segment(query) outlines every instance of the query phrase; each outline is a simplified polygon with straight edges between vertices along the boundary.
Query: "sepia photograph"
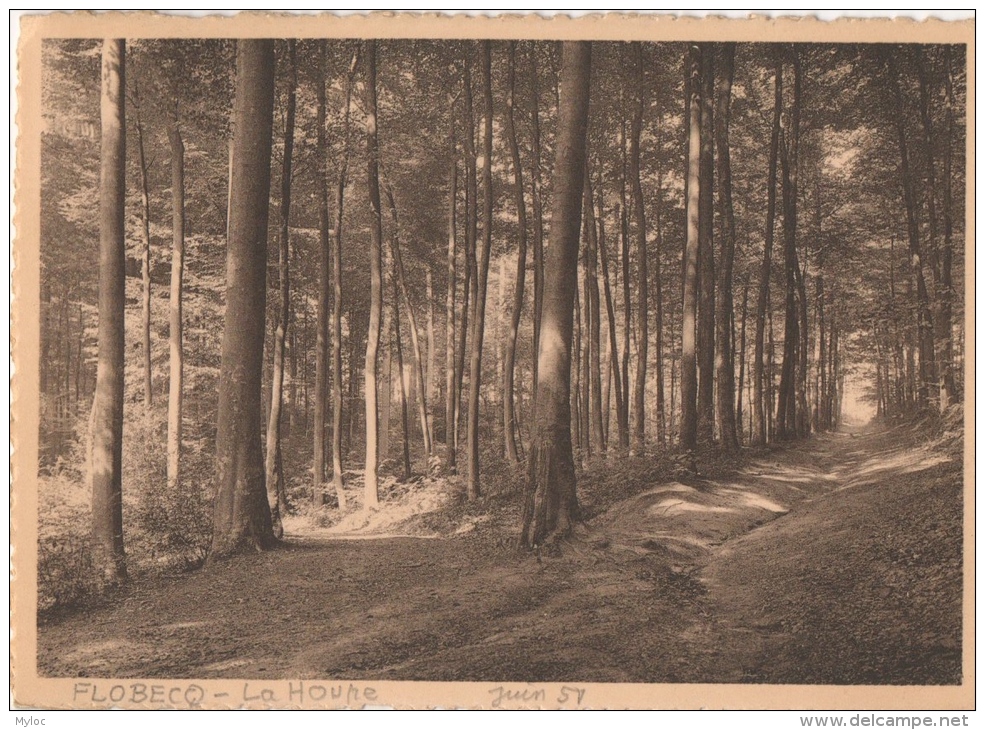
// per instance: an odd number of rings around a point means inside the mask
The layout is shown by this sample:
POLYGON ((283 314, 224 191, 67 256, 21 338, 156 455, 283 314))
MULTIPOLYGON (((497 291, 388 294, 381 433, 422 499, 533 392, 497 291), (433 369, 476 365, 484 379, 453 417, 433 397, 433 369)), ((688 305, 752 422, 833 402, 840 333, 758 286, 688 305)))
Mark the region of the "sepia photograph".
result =
POLYGON ((974 708, 974 22, 699 20, 668 22, 629 16, 547 20, 412 16, 187 18, 116 14, 22 18, 13 286, 12 525, 12 701, 37 708, 407 707, 564 708, 974 708))

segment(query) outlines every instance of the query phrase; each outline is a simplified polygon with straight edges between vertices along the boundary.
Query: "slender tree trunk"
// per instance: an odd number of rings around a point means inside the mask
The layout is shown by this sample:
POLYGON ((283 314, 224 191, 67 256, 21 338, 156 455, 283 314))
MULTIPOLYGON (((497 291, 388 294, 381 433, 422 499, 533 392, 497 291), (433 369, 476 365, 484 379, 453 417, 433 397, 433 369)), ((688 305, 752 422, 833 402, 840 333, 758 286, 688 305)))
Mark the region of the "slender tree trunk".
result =
POLYGON ((470 307, 474 319, 476 293, 478 283, 476 256, 477 240, 477 156, 475 144, 475 121, 473 108, 472 69, 471 49, 467 49, 463 69, 463 91, 465 102, 465 117, 464 124, 467 131, 465 138, 465 199, 466 205, 465 262, 466 267, 463 297, 462 318, 456 367, 456 381, 457 385, 455 431, 456 450, 460 433, 461 407, 461 395, 464 385, 465 365, 469 330, 474 328, 468 318, 470 307))
POLYGON ((407 312, 415 361, 414 371, 420 396, 417 398, 419 419, 422 433, 425 461, 425 474, 429 468, 432 449, 430 424, 428 418, 428 407, 426 399, 426 378, 424 368, 424 362, 416 316, 411 302, 404 269, 399 240, 399 223, 395 200, 391 188, 387 185, 385 191, 393 223, 393 229, 391 239, 391 250, 396 272, 396 278, 407 312))
POLYGON ((375 509, 378 504, 378 434, 377 374, 383 300, 382 283, 382 228, 379 174, 378 122, 376 88, 376 40, 367 40, 365 48, 367 127, 366 139, 368 170, 367 176, 369 201, 371 210, 371 247, 369 252, 371 289, 369 323, 364 370, 365 386, 366 441, 364 509, 375 509))
MULTIPOLYGON (((539 111, 539 69, 536 60, 537 44, 533 44, 530 51, 531 67, 531 90, 532 154, 531 165, 534 257, 534 305, 533 328, 533 353, 539 352, 539 347, 543 300, 544 254, 544 234, 541 171, 541 141, 539 111)), ((532 388, 535 393, 538 380, 537 359, 535 354, 532 370, 532 388)))
POLYGON ((732 289, 733 267, 735 252, 735 219, 732 201, 729 129, 731 102, 731 92, 734 70, 735 43, 725 43, 722 47, 722 82, 717 100, 716 123, 716 144, 718 155, 718 206, 721 229, 721 257, 718 280, 716 369, 717 373, 718 417, 722 447, 727 451, 736 451, 739 446, 735 410, 734 354, 732 349, 733 295, 732 289))
POLYGON ((518 240, 517 267, 510 329, 506 340, 503 391, 503 424, 506 458, 513 463, 518 463, 519 457, 516 440, 516 423, 514 386, 516 350, 525 292, 525 280, 527 260, 527 231, 526 210, 521 162, 514 120, 515 98, 515 42, 511 41, 509 45, 506 111, 505 124, 513 171, 515 204, 518 220, 518 240))
MULTIPOLYGON (((655 210, 655 246, 654 257, 655 343, 657 431, 657 441, 662 446, 667 443, 667 427, 664 375, 664 343, 663 334, 664 320, 662 266, 663 236, 662 221, 663 192, 662 173, 658 168, 655 210)), ((659 153, 660 146, 658 137, 657 148, 659 153)))
MULTIPOLYGON (((624 421, 623 414, 626 405, 625 401, 623 384, 619 368, 619 354, 617 338, 616 320, 610 282, 607 251, 604 232, 604 221, 600 198, 598 250, 602 269, 603 286, 606 308, 609 344, 609 364, 614 395, 616 402, 616 414, 617 430, 624 421)), ((608 400, 604 408, 605 416, 608 422, 610 410, 608 400)), ((611 444, 611 439, 607 433, 606 440, 607 444, 611 444)))
MULTIPOLYGON (((342 434, 343 401, 342 342, 343 271, 342 266, 344 203, 350 152, 350 128, 353 81, 359 62, 360 48, 357 44, 350 61, 345 88, 345 104, 343 122, 343 152, 336 185, 335 206, 335 219, 331 266, 333 302, 332 321, 332 385, 333 413, 332 436, 333 485, 340 511, 345 511, 348 505, 344 488, 342 434)), ((350 362, 350 379, 354 380, 352 368, 350 362)), ((327 161, 324 174, 327 181, 327 161)), ((350 333, 354 330, 350 319, 350 333)))
POLYGON ((619 220, 620 229, 622 286, 623 322, 623 337, 621 341, 620 368, 623 391, 623 405, 619 419, 619 443, 622 450, 630 449, 630 390, 629 369, 630 341, 632 334, 632 319, 630 277, 630 255, 627 188, 628 167, 627 154, 627 137, 624 119, 619 136, 621 156, 619 173, 620 189, 619 220))
POLYGON ((795 64, 794 90, 792 106, 791 123, 781 133, 781 158, 785 287, 784 328, 784 342, 776 423, 777 439, 787 440, 796 436, 797 412, 796 385, 798 354, 800 338, 797 302, 797 274, 799 268, 796 245, 797 219, 797 157, 800 81, 798 66, 795 64))
POLYGON ((607 448, 604 425, 601 372, 601 339, 600 302, 597 267, 598 263, 599 243, 594 212, 593 193, 588 162, 586 159, 585 172, 583 210, 584 225, 587 248, 585 256, 586 265, 585 272, 589 328, 588 369, 591 432, 600 453, 604 453, 607 448))
POLYGON ((579 299, 579 292, 576 273, 576 284, 574 293, 573 312, 573 325, 571 365, 569 374, 572 405, 574 417, 572 421, 572 437, 574 450, 582 454, 584 464, 585 452, 582 435, 584 430, 583 425, 582 390, 581 367, 582 314, 579 299))
POLYGON ((92 547, 93 567, 98 581, 105 585, 115 585, 126 581, 122 509, 122 457, 125 351, 125 154, 125 41, 121 39, 105 39, 102 46, 101 77, 101 130, 99 223, 100 227, 99 265, 99 299, 97 381, 92 410, 90 437, 92 504, 92 547))
MULTIPOLYGON (((409 419, 401 336, 400 329, 400 323, 399 300, 396 282, 393 283, 393 302, 392 306, 393 332, 397 365, 401 412, 402 455, 403 481, 409 481, 412 474, 409 440, 409 419)), ((388 381, 387 399, 389 401, 390 385, 388 381)))
POLYGON ((540 345, 535 430, 531 445, 520 541, 522 546, 533 547, 569 533, 578 517, 578 509, 570 428, 570 367, 573 303, 577 280, 578 249, 588 116, 591 46, 588 42, 565 42, 558 130, 551 232, 540 345))
POLYGON ((180 484, 180 473, 183 407, 183 315, 182 310, 184 266, 184 146, 177 119, 168 124, 168 135, 171 157, 172 225, 172 250, 169 304, 169 385, 167 451, 168 455, 167 474, 169 492, 174 494, 180 484))
POLYGON ((482 41, 483 125, 483 162, 482 177, 483 199, 483 226, 482 245, 477 257, 476 304, 474 309, 472 347, 470 362, 469 416, 467 435, 467 447, 469 458, 467 481, 467 494, 469 499, 477 499, 480 494, 479 469, 479 407, 481 383, 482 355, 485 321, 485 311, 489 265, 491 248, 493 215, 492 162, 493 137, 492 118, 493 111, 491 69, 491 41, 482 41))
POLYGON ((634 395, 634 406, 635 416, 633 437, 634 447, 640 453, 645 447, 646 437, 645 408, 647 377, 649 302, 646 224, 640 168, 640 142, 645 104, 645 83, 642 44, 636 41, 633 45, 636 58, 636 72, 638 76, 638 83, 631 126, 630 149, 630 167, 631 189, 637 249, 637 291, 638 305, 637 328, 637 365, 634 395))
POLYGON ((450 152, 448 226, 447 280, 446 307, 446 355, 445 359, 446 379, 445 436, 446 457, 449 473, 456 473, 456 440, 455 435, 458 391, 456 373, 456 359, 455 336, 456 332, 455 313, 457 238, 457 156, 455 136, 455 117, 453 103, 450 103, 450 128, 449 132, 450 152))
POLYGON ((267 497, 271 512, 274 534, 278 538, 283 536, 282 513, 286 511, 286 504, 281 447, 281 413, 282 409, 286 337, 290 314, 290 278, 289 263, 290 249, 289 230, 291 198, 291 186, 296 105, 297 74, 295 41, 287 40, 288 72, 288 89, 285 125, 280 209, 278 258, 279 264, 279 308, 274 336, 274 345, 270 407, 266 441, 266 455, 265 464, 267 497))
POLYGON ((735 421, 737 429, 737 438, 740 444, 742 440, 743 416, 743 393, 745 385, 746 359, 746 338, 749 288, 749 277, 746 275, 743 287, 740 327, 739 360, 738 367, 738 386, 736 390, 737 398, 735 413, 735 421))
POLYGON ((143 383, 145 414, 150 418, 153 401, 153 379, 151 348, 151 280, 150 275, 151 253, 149 186, 148 180, 149 166, 146 159, 143 136, 143 126, 140 114, 139 92, 135 87, 134 92, 135 103, 134 108, 136 113, 135 126, 137 140, 138 165, 140 174, 142 255, 141 264, 142 288, 141 329, 142 337, 143 383))
MULTIPOLYGON (((426 274, 426 286, 427 310, 426 323, 427 353, 425 361, 425 386, 424 397, 427 409, 426 418, 428 429, 428 441, 430 445, 429 453, 433 453, 434 447, 434 432, 433 411, 435 400, 435 386, 436 372, 435 351, 436 347, 435 334, 434 299, 434 291, 432 271, 429 262, 426 274)), ((430 472, 430 459, 425 468, 426 473, 430 472)))
POLYGON ((952 143, 954 132, 953 109, 954 105, 953 90, 952 52, 950 46, 944 46, 946 68, 945 85, 945 109, 943 217, 942 268, 940 298, 941 323, 940 327, 943 343, 941 358, 941 392, 940 399, 942 410, 955 401, 957 396, 954 372, 954 359, 952 313, 954 296, 952 278, 953 197, 952 188, 952 143))
POLYGON ((757 298, 755 343, 752 367, 753 401, 752 405, 753 423, 752 439, 754 443, 766 444, 768 435, 767 423, 772 409, 766 402, 764 383, 765 347, 772 250, 774 238, 776 207, 777 164, 782 106, 782 60, 778 51, 774 51, 775 55, 774 88, 774 105, 768 169, 766 225, 763 258, 757 298))
POLYGON ((262 412, 261 389, 263 358, 267 238, 274 89, 274 49, 272 40, 238 40, 237 63, 229 222, 226 305, 222 345, 216 451, 218 480, 210 561, 237 552, 268 548, 275 543, 264 482, 264 469, 261 445, 262 412))
MULTIPOLYGON (((315 376, 313 432, 313 481, 312 485, 313 505, 317 508, 323 506, 325 473, 327 397, 328 384, 329 310, 331 295, 331 238, 328 196, 328 174, 326 124, 326 41, 320 40, 317 44, 317 68, 321 78, 316 83, 316 145, 315 152, 319 183, 318 189, 319 248, 318 263, 318 293, 316 327, 315 376)), ((335 311, 340 309, 341 303, 337 297, 334 302, 333 317, 335 311)), ((337 342, 333 339, 332 347, 334 352, 337 342)))
POLYGON ((681 447, 689 452, 696 449, 698 440, 696 330, 698 307, 699 237, 699 216, 701 180, 700 170, 702 141, 701 94, 702 60, 703 48, 696 44, 689 44, 686 62, 687 75, 686 84, 689 122, 687 159, 686 238, 684 261, 681 386, 681 447))
POLYGON ((701 145, 699 171, 699 269, 698 278, 699 298, 697 332, 697 358, 699 374, 698 393, 698 440, 711 443, 714 433, 715 313, 715 289, 713 181, 714 171, 714 135, 715 45, 710 43, 702 45, 701 94, 701 145))

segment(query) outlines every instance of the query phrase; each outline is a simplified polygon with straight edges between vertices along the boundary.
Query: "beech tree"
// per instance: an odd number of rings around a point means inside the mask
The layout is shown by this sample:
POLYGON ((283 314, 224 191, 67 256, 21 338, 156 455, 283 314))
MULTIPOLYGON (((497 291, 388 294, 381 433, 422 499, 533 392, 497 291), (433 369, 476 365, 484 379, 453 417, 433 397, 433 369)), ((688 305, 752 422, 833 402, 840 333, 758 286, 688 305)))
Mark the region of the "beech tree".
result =
POLYGON ((261 430, 262 426, 261 385, 263 357, 267 237, 274 88, 274 48, 271 40, 238 40, 237 45, 236 85, 229 201, 226 306, 222 345, 216 448, 217 489, 214 508, 214 523, 210 560, 242 551, 270 548, 276 542, 265 488, 261 430))
POLYGON ((123 537, 122 474, 124 372, 125 256, 124 221, 125 175, 125 40, 107 38, 102 45, 101 117, 101 142, 99 194, 99 279, 98 361, 91 421, 92 548, 94 568, 99 582, 110 585, 126 580, 126 572, 123 537))
POLYGON ((376 71, 376 40, 369 40, 365 42, 366 106, 366 146, 368 199, 371 213, 371 248, 369 253, 371 294, 368 332, 364 367, 366 432, 364 487, 364 509, 375 509, 378 505, 378 453, 379 439, 377 374, 383 302, 382 259, 383 241, 379 176, 379 158, 376 71))
POLYGON ((585 163, 591 68, 591 42, 564 42, 560 114, 554 172, 555 180, 539 348, 535 424, 530 450, 520 541, 525 547, 533 547, 569 533, 578 517, 575 472, 571 441, 570 384, 569 380, 574 300, 577 287, 577 262, 585 163))

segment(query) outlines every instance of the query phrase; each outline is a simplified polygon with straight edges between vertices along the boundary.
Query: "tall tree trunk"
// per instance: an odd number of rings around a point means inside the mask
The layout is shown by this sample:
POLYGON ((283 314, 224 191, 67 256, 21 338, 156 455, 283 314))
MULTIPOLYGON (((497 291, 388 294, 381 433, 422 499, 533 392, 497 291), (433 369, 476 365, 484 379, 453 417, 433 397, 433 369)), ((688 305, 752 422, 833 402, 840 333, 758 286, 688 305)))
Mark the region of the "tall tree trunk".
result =
POLYGON ((185 223, 184 200, 184 146, 179 125, 176 118, 168 126, 168 135, 171 158, 172 222, 172 250, 169 304, 169 385, 167 451, 167 478, 169 491, 173 494, 180 484, 180 472, 183 405, 183 315, 182 311, 184 264, 184 229, 185 223))
POLYGON ((623 337, 621 341, 620 364, 621 379, 623 386, 623 405, 619 418, 619 444, 621 449, 626 450, 630 449, 630 391, 629 368, 630 342, 632 335, 632 320, 630 278, 630 255, 627 186, 628 169, 627 150, 627 137, 625 123, 623 118, 619 136, 621 153, 619 178, 620 186, 619 222, 621 250, 620 260, 622 277, 623 337))
POLYGON ((776 211, 777 166, 782 105, 782 59, 778 51, 774 49, 775 62, 774 79, 774 104, 768 168, 766 225, 764 241, 764 252, 757 297, 755 341, 752 368, 753 401, 752 405, 753 425, 752 439, 754 443, 766 444, 768 436, 768 423, 771 406, 766 402, 764 382, 765 347, 769 290, 776 211))
POLYGON ((266 438, 265 474, 267 495, 275 536, 279 538, 283 535, 282 512, 286 512, 286 503, 281 446, 281 415, 282 409, 286 337, 290 316, 290 273, 289 269, 290 243, 289 235, 292 171, 296 101, 297 72, 295 40, 287 40, 288 82, 281 189, 278 253, 279 285, 279 299, 274 341, 270 410, 266 438))
POLYGON ((135 85, 134 92, 135 129, 137 140, 138 166, 140 174, 141 216, 141 235, 142 249, 141 268, 142 286, 141 319, 143 383, 145 414, 150 417, 153 401, 153 379, 151 348, 151 280, 150 275, 151 253, 149 186, 148 179, 149 165, 146 159, 143 135, 143 126, 140 114, 140 104, 139 91, 135 85))
MULTIPOLYGON (((398 291, 396 281, 393 284, 392 323, 398 374, 401 414, 402 456, 403 481, 409 481, 412 473, 409 440, 409 418, 401 335, 400 330, 400 317, 398 291)), ((387 401, 390 396, 390 383, 388 379, 387 388, 387 401)))
POLYGON ((607 446, 604 425, 601 370, 601 340, 600 301, 598 279, 598 263, 599 243, 594 212, 593 192, 588 161, 586 158, 584 182, 583 214, 587 248, 585 256, 586 265, 585 274, 589 328, 588 369, 591 432, 600 453, 605 453, 607 446))
POLYGON ((445 359, 446 377, 445 435, 446 461, 450 473, 456 473, 456 443, 455 434, 458 392, 456 374, 456 357, 455 336, 456 332, 455 313, 457 238, 457 155, 455 135, 455 117, 453 102, 449 103, 450 111, 450 127, 449 131, 450 153, 448 227, 447 282, 446 305, 446 355, 445 359))
POLYGON ((513 171, 515 204, 518 220, 518 240, 517 267, 510 327, 505 348, 503 394, 503 424, 506 458, 513 463, 518 463, 519 457, 516 440, 516 424, 514 388, 516 349, 524 299, 527 258, 527 231, 526 210, 521 162, 514 120, 515 98, 515 66, 516 42, 510 41, 509 46, 505 127, 513 171))
MULTIPOLYGON (((313 430, 313 476, 312 491, 314 508, 322 507, 324 499, 327 399, 328 384, 329 310, 331 295, 331 259, 332 255, 330 221, 328 197, 328 173, 326 123, 326 40, 318 40, 316 63, 320 78, 316 83, 316 163, 319 182, 317 186, 319 235, 317 315, 316 322, 315 382, 313 430)), ((340 309, 341 302, 335 298, 333 313, 340 309)), ((338 343, 333 339, 332 348, 334 352, 338 343)))
POLYGON ((798 407, 796 390, 800 337, 800 323, 797 302, 797 279, 799 268, 796 243, 797 226, 798 170, 797 158, 799 139, 800 90, 800 70, 794 49, 794 86, 791 107, 790 122, 781 132, 780 146, 781 158, 781 191, 783 211, 783 229, 785 285, 784 329, 784 342, 776 423, 777 439, 782 440, 793 438, 797 433, 797 417, 798 407))
POLYGON ((951 46, 944 46, 946 71, 945 80, 945 110, 943 219, 942 266, 940 298, 940 329, 943 340, 940 377, 941 385, 940 405, 942 410, 955 401, 957 396, 954 372, 954 362, 952 322, 953 297, 952 268, 953 205, 952 194, 952 143, 954 132, 953 109, 954 105, 952 59, 951 46))
POLYGON ((739 352, 737 399, 734 417, 737 429, 737 440, 741 444, 742 440, 743 418, 743 395, 745 384, 746 360, 746 340, 749 284, 749 278, 746 274, 743 286, 742 304, 741 309, 739 352))
POLYGON ((578 249, 589 102, 591 45, 587 42, 565 42, 561 97, 557 140, 552 218, 540 346, 535 429, 531 445, 520 540, 522 546, 533 547, 569 533, 578 517, 578 510, 570 428, 570 368, 573 304, 577 280, 578 249))
MULTIPOLYGON (((624 422, 623 414, 626 406, 625 391, 619 368, 619 355, 614 305, 610 282, 607 249, 605 241, 604 214, 600 194, 598 219, 599 229, 598 248, 600 256, 608 328, 609 350, 609 369, 612 374, 607 380, 607 384, 611 379, 616 403, 616 414, 617 430, 624 422)), ((607 423, 609 416, 609 398, 603 408, 607 423)), ((607 444, 611 444, 611 438, 607 433, 606 440, 607 444)))
POLYGON ((493 109, 491 71, 491 41, 482 41, 483 127, 483 162, 482 177, 483 199, 483 226, 482 245, 477 257, 476 302, 473 318, 472 348, 470 362, 470 379, 467 448, 469 457, 467 479, 467 497, 475 500, 480 494, 479 469, 479 409, 487 284, 491 247, 493 215, 492 162, 493 109))
POLYGON ((933 367, 934 352, 933 329, 929 298, 924 274, 923 253, 920 241, 918 212, 919 204, 917 198, 913 173, 911 169, 906 131, 905 109, 899 79, 899 71, 893 59, 887 55, 886 60, 888 67, 895 104, 894 118, 900 156, 900 171, 907 222, 907 229, 911 267, 911 276, 914 281, 917 295, 917 338, 919 357, 919 379, 917 387, 918 404, 921 409, 928 405, 931 388, 936 392, 936 374, 933 367))
MULTIPOLYGON (((428 263, 426 274, 426 287, 427 311, 425 327, 426 327, 427 349, 424 372, 426 385, 424 394, 427 410, 428 440, 430 444, 432 454, 434 449, 434 432, 433 411, 435 400, 435 386, 436 370, 435 351, 436 347, 435 332, 434 301, 434 294, 433 277, 430 263, 428 263)), ((430 472, 430 458, 425 468, 426 472, 430 472)))
POLYGON ((722 47, 722 83, 718 93, 716 116, 716 144, 718 155, 718 206, 721 229, 721 257, 718 280, 716 369, 717 373, 717 401, 721 443, 725 451, 736 451, 739 446, 736 423, 735 404, 734 354, 732 349, 733 295, 732 289, 733 267, 735 252, 735 219, 732 201, 729 129, 731 102, 731 92, 734 70, 735 43, 725 43, 722 47))
MULTIPOLYGON (((543 303, 544 251, 544 232, 541 175, 541 142, 539 108, 539 69, 536 60, 538 44, 532 44, 530 52, 531 66, 531 94, 532 148, 531 171, 533 224, 534 278, 533 353, 539 352, 540 333, 543 303)), ((532 389, 536 392, 538 367, 537 358, 535 354, 532 369, 532 389)))
POLYGON ((210 560, 238 552, 269 548, 275 543, 265 489, 261 437, 262 420, 261 387, 263 359, 267 237, 274 88, 274 49, 272 40, 238 40, 236 86, 233 122, 234 129, 227 256, 227 286, 220 375, 216 454, 218 479, 210 560))
MULTIPOLYGON (((664 320, 662 266, 663 236, 662 223, 663 190, 662 173, 658 168, 654 226, 655 230, 654 270, 655 332, 655 358, 657 426, 657 441, 662 447, 667 441, 667 427, 664 375, 664 345, 663 334, 664 320)), ((656 145, 658 153, 660 149, 659 136, 656 145)))
MULTIPOLYGON (((335 219, 331 266, 333 302, 332 321, 332 384, 333 414, 332 437, 333 483, 340 511, 347 510, 347 501, 344 485, 342 454, 343 379, 342 366, 342 328, 341 324, 343 299, 342 281, 343 217, 350 151, 350 133, 353 81, 359 63, 360 47, 357 43, 350 60, 345 87, 345 105, 343 119, 343 152, 336 185, 335 206, 335 219)), ((350 363, 350 379, 354 379, 350 363)), ((327 161, 325 177, 327 181, 327 161)), ((350 319, 350 334, 352 329, 350 319)))
POLYGON ((407 312, 415 361, 414 371, 420 396, 417 398, 419 419, 422 433, 425 461, 425 474, 429 468, 432 449, 430 424, 428 418, 428 407, 426 399, 426 380, 424 368, 424 362, 416 316, 411 302, 404 269, 399 240, 399 224, 396 204, 391 188, 386 184, 385 191, 393 223, 393 229, 391 239, 391 250, 396 273, 396 278, 407 312))
POLYGON ((465 197, 466 207, 465 256, 465 278, 463 296, 462 318, 456 367, 456 384, 457 388, 456 403, 455 433, 456 449, 460 434, 461 404, 469 330, 474 328, 473 324, 470 328, 469 314, 470 308, 474 319, 477 282, 476 248, 477 244, 477 154, 475 144, 475 120, 473 108, 472 69, 471 47, 466 51, 463 69, 463 92, 465 103, 465 116, 464 125, 467 132, 464 139, 465 145, 465 197))
POLYGON ((701 179, 700 171, 702 139, 701 112, 702 47, 692 43, 688 48, 686 60, 687 77, 686 81, 688 128, 686 218, 686 238, 684 263, 681 386, 681 447, 688 451, 696 450, 698 438, 696 332, 698 304, 699 238, 699 218, 701 179))
POLYGON ((698 393, 698 436, 701 441, 712 442, 714 431, 715 314, 715 289, 713 181, 714 171, 714 135, 715 45, 707 42, 702 49, 701 90, 701 144, 699 174, 699 271, 698 276, 699 298, 697 333, 697 358, 699 374, 698 393))
POLYGON ((125 350, 125 139, 125 41, 121 39, 105 39, 102 46, 101 77, 101 149, 100 156, 98 344, 97 379, 91 418, 92 556, 96 578, 101 584, 114 585, 126 581, 122 508, 122 456, 125 350))
POLYGON ((630 167, 631 189, 637 252, 637 291, 638 305, 637 328, 637 365, 634 398, 635 421, 633 435, 634 447, 639 453, 644 449, 646 438, 645 408, 647 377, 649 302, 646 224, 640 167, 640 142, 645 104, 645 83, 642 44, 636 41, 633 46, 636 63, 636 71, 638 78, 631 129, 630 146, 630 167))
POLYGON ((368 195, 371 211, 371 247, 369 252, 371 289, 369 322, 364 369, 365 387, 366 444, 364 498, 364 509, 375 509, 378 504, 378 432, 377 375, 383 301, 382 282, 382 227, 379 179, 379 160, 376 82, 376 40, 367 40, 365 48, 366 96, 367 113, 366 134, 368 195))

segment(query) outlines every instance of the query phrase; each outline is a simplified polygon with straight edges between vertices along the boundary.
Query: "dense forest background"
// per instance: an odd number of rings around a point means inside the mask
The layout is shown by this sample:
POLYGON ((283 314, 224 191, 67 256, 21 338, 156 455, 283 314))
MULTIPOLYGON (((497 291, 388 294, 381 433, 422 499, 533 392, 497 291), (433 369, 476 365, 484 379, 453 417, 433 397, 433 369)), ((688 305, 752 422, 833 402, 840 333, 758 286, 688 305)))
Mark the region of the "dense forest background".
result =
MULTIPOLYGON (((964 46, 681 43, 593 43, 585 145, 568 378, 572 456, 580 493, 592 490, 592 474, 635 459, 693 471, 701 456, 807 437, 868 406, 882 419, 945 410, 963 400, 966 56, 964 46)), ((437 486, 474 503, 493 496, 522 501, 534 431, 543 302, 559 272, 550 267, 566 98, 562 44, 545 42, 276 40, 254 67, 268 82, 272 104, 236 130, 270 136, 267 205, 260 389, 263 474, 271 530, 290 532, 291 519, 328 523, 411 490, 437 486)), ((221 490, 217 448, 224 335, 228 335, 233 152, 236 89, 248 90, 241 43, 229 40, 132 40, 123 49, 125 291, 120 550, 131 573, 198 565, 225 546, 216 538, 221 490)), ((104 43, 94 40, 51 40, 43 45, 40 538, 41 606, 75 602, 105 567, 90 542, 96 504, 88 480, 99 352, 100 170, 104 43)))

